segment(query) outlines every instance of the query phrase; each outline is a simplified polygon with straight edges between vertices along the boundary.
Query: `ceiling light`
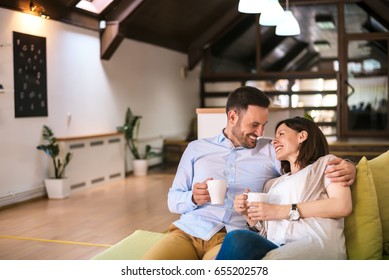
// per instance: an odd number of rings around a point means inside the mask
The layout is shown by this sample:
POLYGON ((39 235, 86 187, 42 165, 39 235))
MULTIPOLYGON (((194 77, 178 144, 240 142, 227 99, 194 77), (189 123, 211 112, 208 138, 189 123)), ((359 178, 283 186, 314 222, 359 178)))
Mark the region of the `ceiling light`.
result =
POLYGON ((284 12, 282 19, 276 28, 276 35, 281 36, 292 36, 299 35, 300 33, 300 28, 298 23, 292 12, 292 11, 289 10, 289 5, 288 0, 286 2, 286 9, 284 12))
POLYGON ((35 11, 37 7, 33 2, 34 1, 30 1, 29 7, 30 5, 30 9, 32 12, 36 12, 35 11))
POLYGON ((29 5, 30 7, 30 11, 32 11, 34 13, 40 14, 38 15, 42 17, 42 18, 49 19, 50 17, 46 12, 43 6, 36 5, 32 0, 31 0, 29 5))
POLYGON ((283 17, 284 11, 280 4, 278 0, 267 0, 268 2, 266 6, 264 11, 261 14, 259 22, 261 25, 268 26, 276 26, 280 21, 283 17))
POLYGON ((44 13, 41 13, 40 16, 45 19, 50 19, 50 16, 44 13))
POLYGON ((292 12, 289 9, 289 2, 290 1, 286 0, 286 10, 284 11, 278 0, 239 0, 238 11, 242 13, 247 13, 252 14, 261 13, 259 24, 266 26, 276 26, 276 35, 283 36, 292 36, 300 34, 300 28, 298 23, 292 12))
POLYGON ((265 10, 264 9, 264 8, 267 4, 268 0, 240 0, 239 3, 238 7, 238 11, 242 13, 254 14, 258 14, 265 10))
POLYGON ((275 30, 276 35, 281 36, 292 36, 299 35, 300 33, 300 28, 298 23, 292 12, 293 11, 288 10, 283 12, 285 13, 284 14, 282 19, 278 25, 276 27, 276 32, 275 30))
POLYGON ((106 24, 107 24, 105 20, 101 20, 99 23, 99 28, 101 29, 105 29, 106 28, 106 24))
POLYGON ((318 16, 317 14, 315 18, 317 26, 321 29, 334 29, 336 28, 334 20, 332 16, 333 15, 319 14, 318 16))

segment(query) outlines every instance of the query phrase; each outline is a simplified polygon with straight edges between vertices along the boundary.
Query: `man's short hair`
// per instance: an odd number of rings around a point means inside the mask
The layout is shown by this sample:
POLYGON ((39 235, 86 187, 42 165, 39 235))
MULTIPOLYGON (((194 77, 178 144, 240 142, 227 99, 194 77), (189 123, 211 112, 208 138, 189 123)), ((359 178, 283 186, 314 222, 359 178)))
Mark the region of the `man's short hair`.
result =
POLYGON ((226 111, 227 115, 230 110, 235 110, 238 112, 242 111, 246 111, 249 105, 260 106, 258 107, 268 108, 270 105, 270 99, 260 90, 254 87, 248 86, 242 86, 231 92, 228 96, 226 107, 226 111))

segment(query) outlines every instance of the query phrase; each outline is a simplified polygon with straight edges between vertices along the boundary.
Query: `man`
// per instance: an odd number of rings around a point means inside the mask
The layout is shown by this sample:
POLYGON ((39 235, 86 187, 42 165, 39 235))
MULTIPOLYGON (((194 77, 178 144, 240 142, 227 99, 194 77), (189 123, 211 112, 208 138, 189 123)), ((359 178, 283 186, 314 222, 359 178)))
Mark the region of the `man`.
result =
MULTIPOLYGON (((240 214, 233 210, 233 202, 235 195, 243 193, 248 188, 252 191, 261 192, 265 182, 269 179, 280 175, 280 163, 277 159, 270 139, 261 138, 268 119, 270 101, 266 95, 256 88, 245 86, 237 89, 229 94, 226 107, 227 117, 227 125, 221 134, 213 138, 201 139, 191 142, 181 158, 173 184, 169 191, 168 198, 168 205, 171 212, 182 214, 180 219, 172 224, 169 229, 169 233, 144 255, 144 259, 212 259, 216 255, 227 232, 245 227, 246 222, 240 214), (210 199, 206 184, 208 179, 222 179, 227 180, 228 187, 224 205, 213 205, 209 203, 210 199)), ((354 165, 338 158, 333 164, 337 166, 330 169, 331 175, 337 181, 343 181, 345 185, 351 185, 354 181, 356 170, 354 165)), ((309 210, 304 214, 309 217, 309 210)), ((303 203, 298 207, 305 207, 303 203)))

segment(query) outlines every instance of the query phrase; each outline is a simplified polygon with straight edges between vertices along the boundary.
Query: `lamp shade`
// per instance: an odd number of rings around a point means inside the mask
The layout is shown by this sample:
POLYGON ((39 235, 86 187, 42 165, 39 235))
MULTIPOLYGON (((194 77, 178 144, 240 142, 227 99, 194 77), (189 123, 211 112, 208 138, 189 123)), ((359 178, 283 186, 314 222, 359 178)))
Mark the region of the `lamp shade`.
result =
POLYGON ((277 25, 275 33, 279 36, 290 36, 299 35, 300 33, 300 28, 298 23, 291 10, 285 10, 281 21, 277 25))
POLYGON ((266 6, 264 11, 262 12, 260 17, 259 24, 266 26, 275 26, 281 21, 283 17, 284 11, 278 0, 267 0, 268 2, 266 6))
POLYGON ((239 3, 238 7, 238 11, 242 13, 254 14, 258 14, 262 12, 268 1, 269 0, 240 0, 239 3))

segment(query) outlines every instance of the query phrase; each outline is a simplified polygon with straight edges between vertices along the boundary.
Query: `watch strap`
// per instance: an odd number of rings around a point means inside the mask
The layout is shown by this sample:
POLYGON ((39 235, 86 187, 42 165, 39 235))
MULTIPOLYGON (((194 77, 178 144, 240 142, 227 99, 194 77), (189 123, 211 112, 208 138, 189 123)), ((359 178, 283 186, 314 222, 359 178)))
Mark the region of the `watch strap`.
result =
POLYGON ((262 221, 258 221, 254 226, 251 226, 247 223, 246 227, 251 231, 254 231, 252 232, 258 233, 262 230, 263 226, 261 222, 262 221))

